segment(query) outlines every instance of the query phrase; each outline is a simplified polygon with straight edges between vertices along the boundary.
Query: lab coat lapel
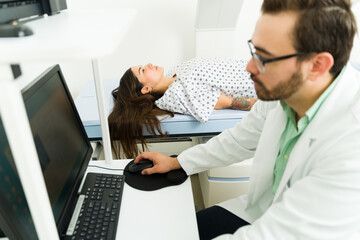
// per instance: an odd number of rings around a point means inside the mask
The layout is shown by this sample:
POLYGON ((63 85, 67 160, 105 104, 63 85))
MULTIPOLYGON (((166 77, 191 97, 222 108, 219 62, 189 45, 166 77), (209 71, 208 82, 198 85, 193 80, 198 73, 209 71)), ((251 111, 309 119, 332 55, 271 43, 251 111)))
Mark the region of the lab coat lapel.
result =
POLYGON ((317 137, 313 136, 304 136, 304 132, 303 135, 298 141, 291 153, 286 167, 282 177, 280 181, 279 185, 274 197, 273 201, 276 201, 286 186, 289 180, 296 168, 301 162, 305 161, 305 159, 308 155, 308 150, 310 146, 311 145, 316 141, 317 137))
MULTIPOLYGON (((273 180, 273 172, 275 161, 277 157, 279 149, 279 144, 282 133, 285 127, 287 118, 280 104, 276 108, 270 112, 267 118, 257 149, 261 149, 261 151, 256 151, 253 162, 249 192, 249 198, 248 200, 249 206, 255 204, 259 198, 263 196, 266 191, 272 186, 273 180)), ((270 203, 272 199, 272 194, 265 201, 266 202, 270 203)))
POLYGON ((336 88, 333 91, 328 97, 319 111, 302 135, 295 146, 291 153, 285 170, 277 191, 274 197, 274 202, 280 196, 290 179, 298 165, 304 162, 310 155, 309 151, 311 147, 318 139, 324 131, 331 128, 334 122, 340 116, 344 114, 350 114, 348 108, 359 90, 359 82, 355 76, 354 70, 349 64, 342 77, 337 84, 336 88), (341 93, 347 92, 346 96, 341 93))

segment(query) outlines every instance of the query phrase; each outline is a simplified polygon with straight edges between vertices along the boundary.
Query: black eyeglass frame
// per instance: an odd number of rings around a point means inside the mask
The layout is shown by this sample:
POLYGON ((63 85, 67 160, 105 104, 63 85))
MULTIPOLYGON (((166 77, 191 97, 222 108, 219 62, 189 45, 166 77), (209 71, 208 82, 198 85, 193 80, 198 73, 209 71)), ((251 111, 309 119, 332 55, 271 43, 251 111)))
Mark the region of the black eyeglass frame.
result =
POLYGON ((261 61, 262 66, 258 66, 257 62, 255 60, 255 65, 256 65, 258 69, 262 74, 265 73, 265 64, 277 61, 283 60, 294 57, 300 56, 309 53, 307 52, 300 52, 293 54, 278 57, 269 59, 265 59, 256 53, 256 49, 251 40, 248 40, 248 45, 250 49, 250 52, 253 58, 256 59, 256 58, 261 61), (263 69, 260 69, 261 68, 263 69))

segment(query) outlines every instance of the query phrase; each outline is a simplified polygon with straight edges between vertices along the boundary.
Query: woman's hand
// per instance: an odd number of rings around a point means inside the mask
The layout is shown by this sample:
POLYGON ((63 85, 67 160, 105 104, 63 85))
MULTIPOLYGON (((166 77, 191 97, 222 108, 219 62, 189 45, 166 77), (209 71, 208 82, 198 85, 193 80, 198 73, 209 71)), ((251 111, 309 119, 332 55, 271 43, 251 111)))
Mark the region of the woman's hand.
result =
POLYGON ((156 173, 165 173, 176 169, 180 169, 182 167, 181 166, 178 161, 177 158, 169 157, 160 153, 156 152, 144 152, 142 153, 134 159, 135 164, 139 162, 143 159, 147 159, 153 162, 154 166, 151 168, 145 169, 142 171, 142 175, 150 175, 156 173))

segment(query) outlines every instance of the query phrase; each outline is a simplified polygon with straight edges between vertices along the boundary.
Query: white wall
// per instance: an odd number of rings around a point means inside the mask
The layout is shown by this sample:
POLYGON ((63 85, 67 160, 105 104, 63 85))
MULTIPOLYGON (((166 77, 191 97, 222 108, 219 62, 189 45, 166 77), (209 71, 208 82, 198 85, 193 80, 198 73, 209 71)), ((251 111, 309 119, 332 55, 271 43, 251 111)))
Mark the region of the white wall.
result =
POLYGON ((244 0, 244 2, 237 22, 236 37, 236 42, 238 42, 235 51, 238 56, 241 56, 248 60, 251 57, 249 48, 247 42, 251 38, 257 21, 261 14, 261 8, 262 0, 244 0))
MULTIPOLYGON (((119 49, 110 56, 100 60, 101 72, 103 78, 116 78, 120 79, 125 70, 134 65, 145 64, 149 62, 168 68, 194 56, 194 33, 193 28, 195 16, 195 11, 196 1, 192 0, 184 0, 180 1, 174 0, 96 0, 68 0, 68 9, 95 8, 111 8, 115 7, 124 8, 133 8, 138 9, 137 18, 132 28, 124 39, 119 49)), ((72 91, 76 94, 81 88, 81 83, 80 85, 71 87, 72 91)), ((92 79, 92 75, 86 69, 87 66, 83 65, 88 78, 92 79)), ((82 82, 87 81, 84 78, 82 82)))
POLYGON ((116 52, 111 56, 105 58, 100 62, 102 74, 104 78, 120 78, 126 69, 134 65, 145 64, 149 62, 168 68, 194 56, 194 32, 193 27, 195 18, 196 0, 119 0, 68 0, 68 9, 80 9, 85 6, 88 8, 111 8, 115 7, 124 8, 134 8, 138 10, 137 18, 132 28, 116 52))
MULTIPOLYGON (((202 16, 201 22, 203 26, 197 27, 195 36, 196 38, 196 56, 203 57, 240 57, 244 59, 248 59, 251 57, 247 43, 247 40, 251 39, 256 22, 260 15, 260 8, 263 0, 243 0, 239 14, 237 11, 238 19, 230 19, 234 23, 229 23, 227 18, 222 19, 218 16, 217 21, 213 21, 212 16, 202 16), (226 22, 226 24, 221 25, 222 20, 226 22)), ((208 10, 209 15, 214 15, 214 8, 219 3, 216 1, 211 1, 214 6, 210 10, 206 9, 201 13, 205 15, 205 10, 208 10)), ((227 11, 231 12, 233 10, 231 5, 223 4, 221 10, 226 12, 227 11)), ((202 6, 211 3, 207 0, 202 0, 202 6)), ((232 15, 236 14, 233 11, 232 15)))

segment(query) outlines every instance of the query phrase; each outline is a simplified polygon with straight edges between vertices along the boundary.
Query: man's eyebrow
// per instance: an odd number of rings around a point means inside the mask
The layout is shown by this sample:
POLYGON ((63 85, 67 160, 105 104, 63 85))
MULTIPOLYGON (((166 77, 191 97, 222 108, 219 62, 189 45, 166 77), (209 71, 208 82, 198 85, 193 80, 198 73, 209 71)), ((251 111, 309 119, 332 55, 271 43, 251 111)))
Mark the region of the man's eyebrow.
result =
POLYGON ((255 49, 260 52, 264 53, 268 55, 273 56, 273 54, 263 48, 254 46, 255 49))

